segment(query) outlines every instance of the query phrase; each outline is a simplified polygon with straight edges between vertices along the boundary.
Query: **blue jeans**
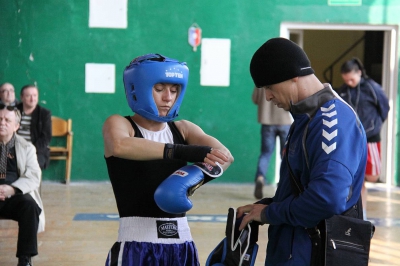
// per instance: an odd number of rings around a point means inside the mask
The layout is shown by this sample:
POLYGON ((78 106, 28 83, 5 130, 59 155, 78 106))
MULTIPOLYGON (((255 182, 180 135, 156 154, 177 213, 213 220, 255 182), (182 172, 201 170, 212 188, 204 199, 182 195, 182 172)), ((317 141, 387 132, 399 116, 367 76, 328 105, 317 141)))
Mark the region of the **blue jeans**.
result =
POLYGON ((291 125, 262 125, 261 130, 261 153, 258 160, 258 165, 255 180, 259 176, 263 176, 265 181, 266 174, 269 164, 271 155, 272 155, 275 149, 276 143, 276 137, 279 136, 281 150, 279 151, 282 157, 282 151, 284 147, 285 141, 291 125))

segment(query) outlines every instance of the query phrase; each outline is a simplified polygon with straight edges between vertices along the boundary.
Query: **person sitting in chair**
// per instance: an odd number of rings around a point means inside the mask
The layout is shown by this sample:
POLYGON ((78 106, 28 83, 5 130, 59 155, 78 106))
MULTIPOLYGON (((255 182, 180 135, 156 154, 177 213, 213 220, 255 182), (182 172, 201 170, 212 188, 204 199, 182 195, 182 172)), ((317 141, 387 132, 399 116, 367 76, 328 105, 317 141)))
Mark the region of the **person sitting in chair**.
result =
POLYGON ((19 259, 18 266, 32 266, 31 257, 38 254, 37 239, 37 233, 44 230, 44 214, 42 202, 38 190, 40 185, 41 175, 41 171, 37 159, 35 147, 20 136, 16 134, 21 117, 19 112, 15 105, 6 105, 0 101, 0 216, 7 219, 11 219, 17 221, 19 227, 17 249, 16 255, 19 259))
POLYGON ((52 136, 52 132, 51 111, 43 107, 38 104, 39 94, 38 88, 33 85, 26 85, 22 87, 20 94, 21 103, 17 105, 21 113, 21 120, 20 127, 16 134, 20 135, 35 146, 38 160, 41 170, 43 170, 47 168, 50 162, 50 150, 49 146, 52 136))

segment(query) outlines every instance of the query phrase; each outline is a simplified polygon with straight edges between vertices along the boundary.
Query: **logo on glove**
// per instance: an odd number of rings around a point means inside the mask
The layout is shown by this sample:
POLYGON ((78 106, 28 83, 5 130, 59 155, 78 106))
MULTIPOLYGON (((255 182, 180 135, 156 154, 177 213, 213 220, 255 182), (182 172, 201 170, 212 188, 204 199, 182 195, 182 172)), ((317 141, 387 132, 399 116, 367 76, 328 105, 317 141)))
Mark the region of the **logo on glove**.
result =
POLYGON ((156 221, 157 223, 157 228, 158 238, 179 238, 177 221, 156 221))
POLYGON ((183 170, 179 170, 175 171, 173 175, 175 175, 179 176, 184 177, 188 175, 188 172, 182 171, 183 170))

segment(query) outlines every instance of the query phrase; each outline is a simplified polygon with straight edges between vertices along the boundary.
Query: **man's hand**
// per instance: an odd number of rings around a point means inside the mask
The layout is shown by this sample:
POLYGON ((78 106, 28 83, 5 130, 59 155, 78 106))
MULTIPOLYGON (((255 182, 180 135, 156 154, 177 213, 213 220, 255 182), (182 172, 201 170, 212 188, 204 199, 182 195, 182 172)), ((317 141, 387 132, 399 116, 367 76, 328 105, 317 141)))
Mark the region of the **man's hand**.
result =
POLYGON ((243 230, 247 224, 253 221, 261 222, 261 212, 269 205, 259 204, 252 204, 243 206, 237 208, 237 218, 239 218, 246 214, 243 218, 241 223, 239 227, 239 230, 243 230))
POLYGON ((8 185, 0 185, 0 199, 1 201, 5 201, 6 198, 10 198, 11 196, 15 195, 15 190, 12 186, 8 185))

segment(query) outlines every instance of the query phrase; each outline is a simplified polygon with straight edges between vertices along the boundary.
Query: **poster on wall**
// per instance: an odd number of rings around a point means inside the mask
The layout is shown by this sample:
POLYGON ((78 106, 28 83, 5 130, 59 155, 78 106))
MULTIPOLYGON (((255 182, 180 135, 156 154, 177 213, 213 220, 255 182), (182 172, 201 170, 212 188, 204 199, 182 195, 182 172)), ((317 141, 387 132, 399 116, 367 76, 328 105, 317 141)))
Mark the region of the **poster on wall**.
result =
POLYGON ((85 63, 85 93, 115 93, 115 65, 113 64, 85 63))
POLYGON ((231 43, 231 39, 207 38, 202 38, 201 57, 200 82, 201 86, 230 86, 230 65, 231 43))
POLYGON ((89 0, 89 28, 127 28, 127 0, 115 0, 111 1, 107 0, 89 0))

